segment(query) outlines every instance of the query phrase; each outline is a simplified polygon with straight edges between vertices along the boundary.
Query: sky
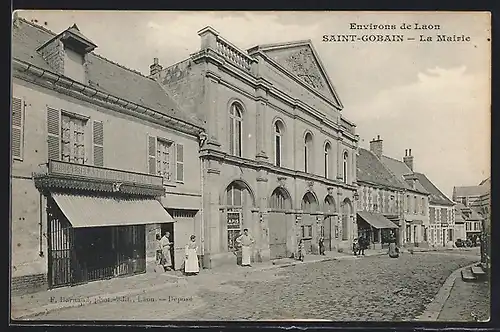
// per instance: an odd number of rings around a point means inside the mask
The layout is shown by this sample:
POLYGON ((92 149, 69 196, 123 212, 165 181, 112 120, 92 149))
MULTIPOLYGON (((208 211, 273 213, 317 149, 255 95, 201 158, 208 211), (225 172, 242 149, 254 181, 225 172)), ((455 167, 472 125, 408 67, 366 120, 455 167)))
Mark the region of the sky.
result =
POLYGON ((96 53, 132 69, 147 74, 155 56, 164 67, 183 60, 200 48, 199 30, 207 26, 214 28, 227 40, 243 50, 261 44, 310 39, 314 46, 343 104, 342 116, 356 124, 360 147, 369 148, 369 141, 378 135, 383 139, 384 155, 402 160, 406 149, 412 149, 415 171, 425 173, 429 179, 451 198, 453 187, 475 185, 490 175, 490 76, 491 68, 490 17, 488 13, 442 12, 261 12, 146 12, 32 11, 20 11, 18 15, 58 33, 76 23, 82 33, 98 45, 96 53), (398 43, 340 42, 322 42, 322 36, 331 34, 383 34, 403 34, 417 40, 398 43), (396 30, 368 30, 350 29, 350 23, 396 25, 396 30), (469 42, 436 42, 436 34, 471 37, 469 42), (439 30, 415 30, 415 24, 433 26, 439 25, 439 30), (434 37, 432 42, 418 42, 421 35, 434 37), (404 22, 413 29, 399 29, 404 22))

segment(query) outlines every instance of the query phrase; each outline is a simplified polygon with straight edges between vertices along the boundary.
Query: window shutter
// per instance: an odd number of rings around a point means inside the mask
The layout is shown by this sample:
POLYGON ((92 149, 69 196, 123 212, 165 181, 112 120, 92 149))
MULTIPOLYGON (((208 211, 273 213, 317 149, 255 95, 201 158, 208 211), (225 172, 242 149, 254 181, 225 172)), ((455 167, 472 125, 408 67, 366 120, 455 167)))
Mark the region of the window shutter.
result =
POLYGON ((60 148, 61 144, 60 139, 60 129, 61 125, 60 116, 60 111, 52 108, 47 108, 47 122, 48 144, 48 160, 60 160, 61 155, 60 148))
POLYGON ((183 149, 183 145, 177 142, 176 147, 176 180, 181 182, 184 181, 184 166, 183 149))
POLYGON ((149 136, 148 134, 148 163, 149 173, 155 175, 157 174, 156 169, 156 159, 157 145, 157 141, 155 136, 149 136))
POLYGON ((94 121, 93 124, 93 157, 94 165, 97 166, 104 166, 104 162, 103 139, 103 122, 101 121, 94 121))
POLYGON ((24 116, 24 104, 22 99, 18 98, 12 98, 12 140, 11 144, 12 156, 15 158, 22 159, 23 154, 24 116))

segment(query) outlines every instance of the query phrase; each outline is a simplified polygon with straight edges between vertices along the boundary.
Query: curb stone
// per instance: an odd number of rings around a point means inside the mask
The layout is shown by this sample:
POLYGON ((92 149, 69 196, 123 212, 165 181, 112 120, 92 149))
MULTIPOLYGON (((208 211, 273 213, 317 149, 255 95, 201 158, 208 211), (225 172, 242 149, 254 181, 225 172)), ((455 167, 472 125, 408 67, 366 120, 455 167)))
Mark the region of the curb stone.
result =
POLYGON ((477 262, 460 268, 452 272, 445 281, 439 290, 435 297, 420 316, 416 317, 415 321, 437 321, 438 318, 450 294, 456 279, 460 276, 460 272, 464 269, 470 268, 472 266, 476 266, 477 262))

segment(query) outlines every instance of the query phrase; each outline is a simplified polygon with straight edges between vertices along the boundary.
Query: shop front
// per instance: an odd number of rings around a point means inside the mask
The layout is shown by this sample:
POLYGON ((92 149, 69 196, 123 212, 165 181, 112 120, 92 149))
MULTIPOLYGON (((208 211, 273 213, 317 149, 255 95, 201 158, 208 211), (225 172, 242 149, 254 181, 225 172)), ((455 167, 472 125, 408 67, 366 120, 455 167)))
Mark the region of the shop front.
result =
POLYGON ((357 212, 358 236, 370 239, 369 240, 369 249, 381 249, 389 243, 389 239, 393 236, 397 236, 397 231, 399 227, 394 223, 383 215, 379 213, 374 213, 365 211, 357 212))
POLYGON ((159 225, 175 222, 156 198, 164 193, 162 179, 151 175, 135 173, 56 161, 50 161, 47 173, 35 175, 35 184, 46 198, 48 250, 48 280, 50 288, 74 285, 88 282, 141 273, 146 272, 146 249, 149 236, 146 232, 146 225, 154 224, 159 225))

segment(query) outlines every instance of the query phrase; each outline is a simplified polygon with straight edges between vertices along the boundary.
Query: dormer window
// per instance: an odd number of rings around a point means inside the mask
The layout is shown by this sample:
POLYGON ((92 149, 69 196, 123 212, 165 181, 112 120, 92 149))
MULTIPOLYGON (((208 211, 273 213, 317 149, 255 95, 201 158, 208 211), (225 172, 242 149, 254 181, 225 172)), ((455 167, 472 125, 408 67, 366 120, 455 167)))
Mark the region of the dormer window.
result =
POLYGON ((37 49, 37 50, 44 58, 52 68, 56 72, 81 83, 85 84, 87 83, 85 67, 85 58, 86 54, 93 51, 97 46, 80 32, 75 23, 74 25, 48 41, 37 49))

